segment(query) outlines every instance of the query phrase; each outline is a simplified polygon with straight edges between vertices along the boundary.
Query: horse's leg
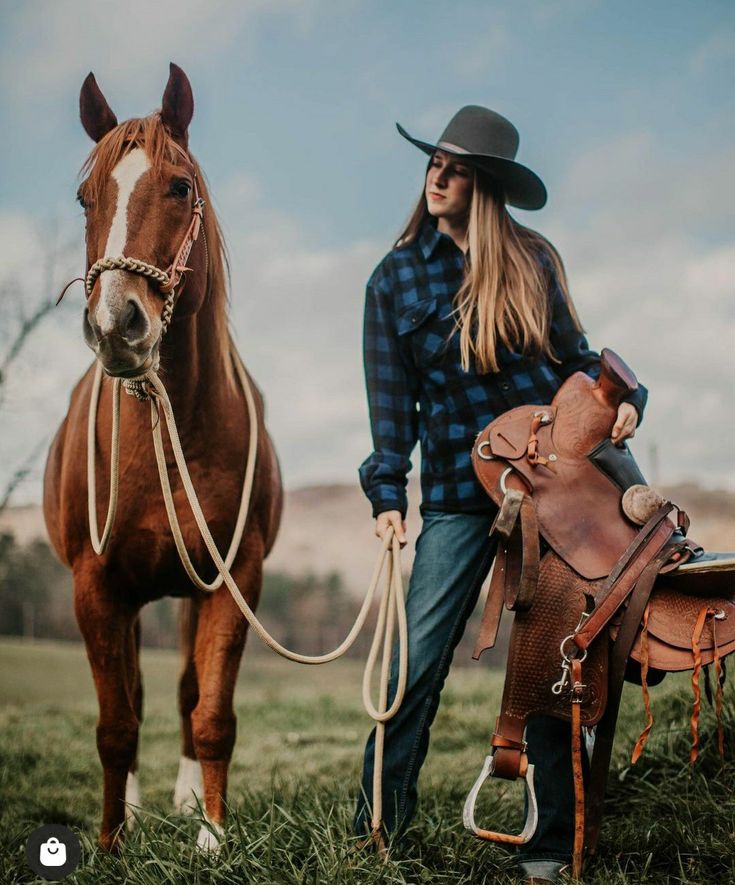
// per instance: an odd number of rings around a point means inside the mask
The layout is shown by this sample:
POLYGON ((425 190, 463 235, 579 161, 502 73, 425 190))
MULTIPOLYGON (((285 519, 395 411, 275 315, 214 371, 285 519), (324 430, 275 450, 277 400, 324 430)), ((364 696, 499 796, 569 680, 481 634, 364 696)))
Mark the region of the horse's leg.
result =
POLYGON ((192 732, 191 715, 198 702, 199 690, 194 655, 198 616, 198 604, 192 599, 184 599, 181 604, 180 621, 180 633, 182 656, 182 668, 179 681, 178 701, 181 720, 182 750, 174 793, 174 806, 177 811, 184 813, 193 813, 201 802, 203 793, 201 768, 196 756, 192 732))
POLYGON ((133 627, 139 611, 120 599, 118 589, 105 585, 100 574, 87 570, 75 575, 75 612, 86 646, 99 703, 99 717, 97 727, 97 747, 103 769, 104 791, 100 843, 104 849, 118 850, 125 818, 126 783, 137 754, 139 719, 136 711, 135 694, 131 686, 129 660, 133 627))
MULTIPOLYGON (((201 604, 196 640, 195 658, 199 687, 199 699, 192 715, 192 729, 195 752, 201 765, 204 791, 204 807, 208 821, 200 830, 196 845, 205 850, 217 850, 225 815, 228 769, 236 734, 236 719, 233 707, 233 695, 248 624, 224 586, 201 604)), ((232 573, 245 598, 253 607, 259 594, 262 574, 262 545, 259 540, 257 553, 253 555, 255 544, 251 537, 247 561, 232 573)))
MULTIPOLYGON (((143 696, 142 675, 140 667, 140 653, 141 631, 140 617, 137 617, 129 634, 129 651, 127 660, 128 670, 128 684, 132 694, 134 709, 140 726, 143 719, 143 696)), ((126 810, 126 822, 128 831, 132 830, 135 824, 135 811, 140 809, 141 803, 138 773, 139 763, 137 747, 136 755, 127 777, 125 794, 126 810)))

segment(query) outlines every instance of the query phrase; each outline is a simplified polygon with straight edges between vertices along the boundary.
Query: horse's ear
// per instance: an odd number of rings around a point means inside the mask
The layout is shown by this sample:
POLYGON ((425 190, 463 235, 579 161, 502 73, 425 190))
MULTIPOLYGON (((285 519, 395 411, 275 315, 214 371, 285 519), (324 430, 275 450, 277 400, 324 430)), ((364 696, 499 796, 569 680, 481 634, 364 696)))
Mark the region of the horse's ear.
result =
POLYGON ((162 122, 166 125, 176 141, 177 141, 186 149, 188 140, 188 127, 192 119, 194 106, 191 85, 184 71, 178 66, 172 62, 170 66, 170 75, 163 95, 161 115, 162 122))
POLYGON ((80 115, 82 124, 86 132, 95 142, 99 142, 106 134, 118 125, 117 118, 110 108, 91 71, 85 79, 80 92, 80 115))

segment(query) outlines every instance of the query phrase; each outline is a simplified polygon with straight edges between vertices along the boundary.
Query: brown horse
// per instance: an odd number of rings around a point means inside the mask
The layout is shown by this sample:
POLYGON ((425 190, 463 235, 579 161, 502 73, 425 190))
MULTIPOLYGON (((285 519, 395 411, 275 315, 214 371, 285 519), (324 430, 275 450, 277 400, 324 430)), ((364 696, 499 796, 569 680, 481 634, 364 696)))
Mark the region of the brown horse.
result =
MULTIPOLYGON (((113 377, 137 378, 156 368, 169 393, 191 476, 219 550, 225 551, 232 536, 245 470, 250 424, 244 396, 233 369, 234 349, 228 330, 225 251, 199 167, 188 151, 188 128, 194 111, 188 77, 172 63, 160 113, 118 124, 92 74, 85 79, 80 96, 81 124, 96 144, 86 163, 79 198, 85 210, 88 268, 103 258, 133 257, 155 268, 171 267, 203 197, 205 204, 202 232, 191 249, 178 289, 171 323, 162 322, 163 299, 157 280, 116 265, 91 280, 83 322, 85 338, 105 372, 96 426, 97 458, 95 473, 97 490, 109 485, 113 377)), ((60 558, 73 570, 76 615, 84 639, 99 701, 97 744, 105 778, 100 844, 111 850, 119 846, 127 806, 139 804, 136 775, 139 726, 142 718, 142 689, 139 659, 141 606, 166 595, 182 596, 184 660, 179 689, 183 750, 174 797, 180 809, 196 804, 199 794, 208 820, 199 833, 200 847, 216 847, 224 817, 228 767, 236 735, 233 692, 248 626, 225 587, 207 595, 195 589, 180 563, 169 528, 155 462, 148 404, 124 395, 120 423, 120 499, 109 545, 100 557, 92 549, 87 511, 86 433, 95 364, 73 390, 69 411, 50 448, 45 477, 44 508, 49 536, 60 558)), ((264 426, 262 397, 255 393, 259 428, 255 477, 245 531, 230 573, 253 609, 260 593, 263 560, 274 542, 280 520, 282 493, 278 463, 264 426)), ((192 562, 210 580, 216 572, 197 530, 178 478, 172 476, 174 497, 192 562)), ((173 465, 172 450, 166 437, 166 461, 173 465)), ((98 502, 98 519, 104 515, 103 502, 98 502)))

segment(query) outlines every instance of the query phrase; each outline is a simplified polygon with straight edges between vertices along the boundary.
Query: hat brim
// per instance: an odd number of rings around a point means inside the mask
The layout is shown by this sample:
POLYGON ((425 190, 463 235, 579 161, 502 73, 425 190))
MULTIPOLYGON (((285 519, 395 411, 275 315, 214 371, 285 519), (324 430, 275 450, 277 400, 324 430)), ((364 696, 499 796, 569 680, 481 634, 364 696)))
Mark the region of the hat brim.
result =
POLYGON ((517 208, 528 210, 539 210, 547 203, 547 192, 545 186, 536 173, 516 161, 492 155, 466 153, 460 150, 453 150, 444 145, 434 145, 412 137, 400 124, 396 123, 398 131, 403 137, 424 152, 431 156, 437 149, 461 158, 465 162, 478 168, 499 180, 503 184, 507 203, 517 208))

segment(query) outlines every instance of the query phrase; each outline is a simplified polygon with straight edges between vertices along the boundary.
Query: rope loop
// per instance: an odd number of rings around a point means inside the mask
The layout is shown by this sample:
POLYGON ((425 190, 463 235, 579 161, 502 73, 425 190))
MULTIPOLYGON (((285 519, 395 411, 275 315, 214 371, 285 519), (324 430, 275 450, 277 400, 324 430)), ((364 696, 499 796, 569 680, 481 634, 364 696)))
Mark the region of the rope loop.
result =
MULTIPOLYGON (((231 573, 244 533, 252 491, 258 443, 258 417, 252 388, 242 362, 233 347, 232 357, 247 403, 250 427, 248 454, 237 520, 229 548, 223 560, 211 534, 190 477, 167 391, 154 370, 136 381, 150 402, 154 449, 168 520, 182 565, 195 587, 211 594, 224 584, 252 629, 267 646, 286 659, 302 664, 313 665, 328 663, 342 656, 351 648, 366 622, 382 574, 385 569, 385 590, 381 598, 375 632, 366 664, 362 683, 363 705, 376 724, 372 833, 380 834, 382 813, 382 763, 386 722, 396 715, 403 701, 408 675, 408 631, 400 561, 400 545, 392 527, 387 529, 363 603, 348 634, 338 647, 325 654, 312 656, 294 652, 277 641, 260 622, 239 589, 231 573), (217 569, 217 577, 209 584, 200 577, 186 548, 171 489, 162 438, 161 417, 165 420, 178 472, 200 535, 217 569), (396 622, 398 629, 399 666, 396 692, 388 708, 389 676, 396 622), (378 706, 373 705, 370 694, 373 672, 382 645, 378 706)), ((110 496, 103 534, 99 538, 96 507, 96 422, 103 372, 98 362, 93 382, 88 416, 87 453, 89 523, 92 547, 99 556, 104 553, 110 538, 117 509, 119 476, 120 378, 113 380, 112 430, 110 496)))

